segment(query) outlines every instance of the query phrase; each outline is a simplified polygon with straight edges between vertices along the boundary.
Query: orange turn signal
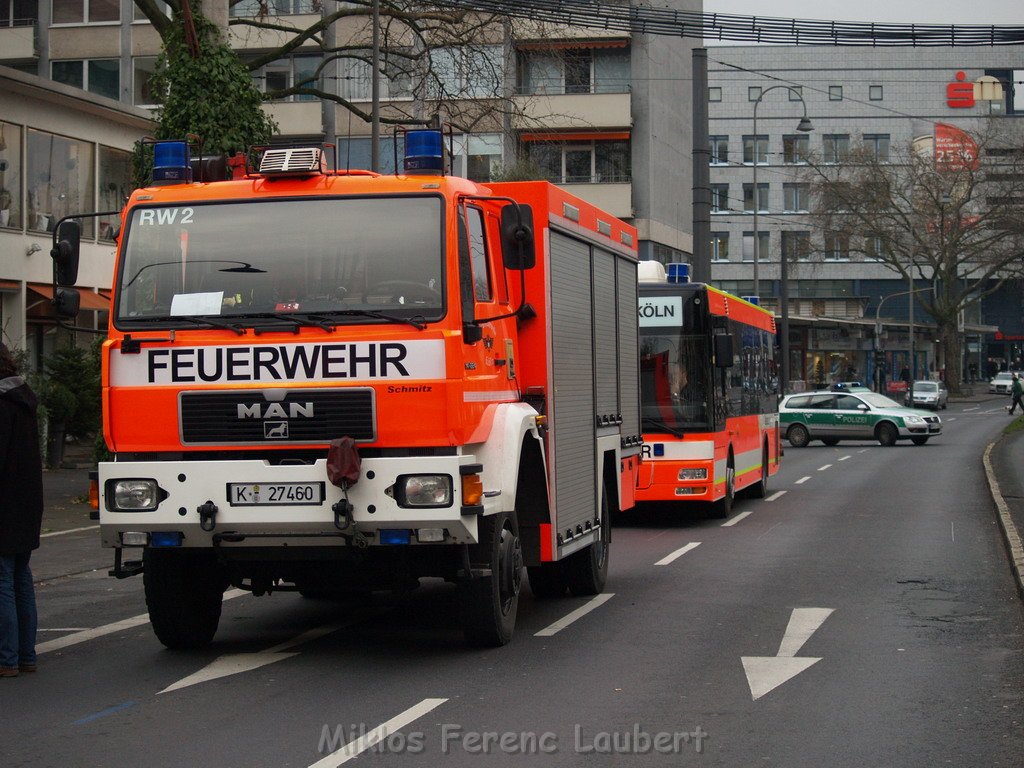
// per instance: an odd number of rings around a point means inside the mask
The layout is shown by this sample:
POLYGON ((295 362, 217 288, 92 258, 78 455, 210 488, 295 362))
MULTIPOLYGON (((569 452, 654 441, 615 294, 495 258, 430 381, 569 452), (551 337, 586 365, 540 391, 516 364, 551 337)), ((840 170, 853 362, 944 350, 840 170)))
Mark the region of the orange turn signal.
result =
POLYGON ((89 496, 88 494, 90 508, 94 510, 99 510, 99 488, 97 479, 91 479, 89 486, 89 496))
POLYGON ((476 506, 482 504, 483 492, 483 485, 481 477, 478 474, 462 475, 462 504, 465 506, 476 506))

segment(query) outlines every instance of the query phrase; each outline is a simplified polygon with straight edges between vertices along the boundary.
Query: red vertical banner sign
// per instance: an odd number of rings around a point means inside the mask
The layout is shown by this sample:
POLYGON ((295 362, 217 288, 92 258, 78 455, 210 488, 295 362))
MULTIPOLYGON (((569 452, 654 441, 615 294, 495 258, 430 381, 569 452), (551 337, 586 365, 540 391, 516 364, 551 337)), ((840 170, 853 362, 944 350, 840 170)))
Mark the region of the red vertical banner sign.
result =
POLYGON ((954 126, 942 123, 936 123, 935 128, 934 157, 934 163, 936 170, 944 171, 977 170, 980 164, 979 157, 979 150, 977 144, 970 135, 954 126))

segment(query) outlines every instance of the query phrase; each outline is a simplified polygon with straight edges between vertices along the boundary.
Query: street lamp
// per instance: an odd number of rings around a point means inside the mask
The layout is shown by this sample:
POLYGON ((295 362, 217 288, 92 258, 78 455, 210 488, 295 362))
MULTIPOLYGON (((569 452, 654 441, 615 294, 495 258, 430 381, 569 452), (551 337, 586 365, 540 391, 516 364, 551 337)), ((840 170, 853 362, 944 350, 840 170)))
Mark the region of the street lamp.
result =
MULTIPOLYGON (((807 106, 798 88, 785 85, 775 85, 761 91, 754 103, 753 114, 753 269, 753 294, 759 297, 759 213, 758 164, 759 159, 757 121, 757 108, 766 94, 777 89, 784 88, 796 96, 803 106, 803 113, 796 130, 805 133, 812 131, 813 126, 807 115, 807 106)), ((780 328, 782 365, 780 383, 780 393, 785 394, 788 389, 790 369, 789 353, 788 268, 785 257, 780 250, 780 291, 781 319, 780 328)))

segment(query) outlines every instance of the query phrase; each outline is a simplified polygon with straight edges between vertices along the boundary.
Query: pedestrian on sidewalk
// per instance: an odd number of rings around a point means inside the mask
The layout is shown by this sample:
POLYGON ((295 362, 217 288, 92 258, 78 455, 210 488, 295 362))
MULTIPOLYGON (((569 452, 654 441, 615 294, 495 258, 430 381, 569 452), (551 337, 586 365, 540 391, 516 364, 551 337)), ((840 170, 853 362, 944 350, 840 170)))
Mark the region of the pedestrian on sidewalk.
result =
POLYGON ((1010 391, 1012 399, 1011 406, 1007 409, 1011 415, 1015 412, 1017 406, 1020 405, 1022 412, 1024 412, 1024 402, 1022 402, 1022 395, 1024 395, 1024 385, 1018 375, 1015 372, 1012 376, 1011 390, 1010 391))
POLYGON ((42 466, 38 433, 36 396, 18 373, 17 364, 7 347, 0 343, 0 677, 15 677, 22 673, 34 672, 36 668, 35 644, 37 625, 37 612, 31 571, 29 565, 31 552, 39 547, 43 505, 42 466))

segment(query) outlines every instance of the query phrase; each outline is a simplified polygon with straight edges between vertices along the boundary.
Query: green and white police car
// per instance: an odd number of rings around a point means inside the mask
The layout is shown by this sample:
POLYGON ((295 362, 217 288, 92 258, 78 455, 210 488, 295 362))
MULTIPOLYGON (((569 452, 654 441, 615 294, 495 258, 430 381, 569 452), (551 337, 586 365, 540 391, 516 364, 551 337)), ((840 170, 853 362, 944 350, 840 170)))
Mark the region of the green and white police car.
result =
POLYGON ((936 415, 904 407, 889 398, 874 392, 850 392, 821 391, 787 395, 780 403, 779 412, 782 434, 793 447, 803 447, 813 440, 820 440, 827 445, 836 445, 842 440, 877 440, 882 446, 893 446, 900 439, 909 439, 916 445, 923 445, 931 438, 941 433, 941 419, 936 415))

